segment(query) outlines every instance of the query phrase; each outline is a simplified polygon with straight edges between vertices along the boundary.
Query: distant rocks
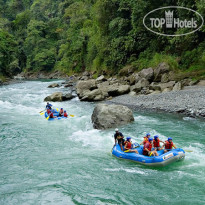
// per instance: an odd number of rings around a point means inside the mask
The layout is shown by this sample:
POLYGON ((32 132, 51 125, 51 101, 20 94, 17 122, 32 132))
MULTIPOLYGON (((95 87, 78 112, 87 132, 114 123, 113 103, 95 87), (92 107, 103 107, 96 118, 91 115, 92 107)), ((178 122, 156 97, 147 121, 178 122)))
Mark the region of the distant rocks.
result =
POLYGON ((48 88, 53 88, 61 86, 60 85, 56 83, 54 83, 50 85, 49 84, 48 88))
POLYGON ((45 101, 59 102, 64 101, 70 100, 75 97, 75 96, 70 93, 64 94, 61 92, 56 92, 51 95, 46 97, 44 100, 45 101))
POLYGON ((92 115, 92 119, 93 127, 96 129, 106 129, 113 128, 117 126, 123 125, 131 122, 134 121, 133 113, 132 112, 128 107, 120 105, 112 105, 102 104, 98 104, 95 108, 92 115))
POLYGON ((155 68, 151 68, 144 69, 139 72, 134 72, 133 66, 127 66, 121 70, 120 70, 118 78, 114 77, 106 78, 106 75, 101 75, 96 79, 92 79, 92 74, 88 72, 84 72, 82 76, 77 79, 79 79, 76 85, 76 91, 78 96, 80 100, 85 101, 100 101, 121 95, 128 94, 129 92, 131 96, 139 95, 143 95, 156 94, 161 92, 180 91, 186 83, 190 84, 194 81, 185 81, 185 79, 179 80, 180 76, 175 74, 170 68, 169 64, 162 62, 155 68))
POLYGON ((104 76, 102 76, 96 80, 92 79, 84 81, 80 80, 76 85, 76 90, 77 94, 82 101, 100 101, 106 99, 106 98, 120 95, 124 94, 129 93, 130 89, 130 86, 128 85, 124 85, 119 83, 113 79, 107 80, 108 79, 105 80, 104 76))
POLYGON ((21 74, 18 74, 15 76, 14 77, 15 80, 24 80, 25 78, 24 73, 19 73, 21 74))

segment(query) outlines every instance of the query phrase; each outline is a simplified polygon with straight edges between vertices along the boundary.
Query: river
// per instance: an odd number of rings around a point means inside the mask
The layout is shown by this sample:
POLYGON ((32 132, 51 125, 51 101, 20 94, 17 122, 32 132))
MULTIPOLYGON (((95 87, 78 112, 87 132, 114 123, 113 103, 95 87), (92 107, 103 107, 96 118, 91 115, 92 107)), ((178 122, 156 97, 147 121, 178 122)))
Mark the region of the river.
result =
POLYGON ((113 136, 114 130, 101 131, 93 129, 91 121, 91 116, 95 103, 81 102, 76 98, 70 101, 53 103, 54 107, 63 107, 70 115, 74 113, 75 117, 64 120, 48 121, 38 113, 45 107, 44 97, 56 91, 63 90, 65 88, 57 88, 51 89, 46 87, 52 82, 48 81, 27 81, 27 82, 0 87, 0 205, 13 204, 17 205, 40 204, 111 204, 178 204, 182 205, 193 204, 205 204, 205 121, 177 115, 162 113, 134 112, 135 122, 119 128, 125 136, 131 136, 133 142, 141 142, 146 132, 150 132, 152 136, 158 134, 163 141, 169 136, 173 137, 176 146, 194 152, 187 152, 184 161, 178 162, 162 168, 150 168, 129 161, 117 159, 110 154, 114 141, 113 136))

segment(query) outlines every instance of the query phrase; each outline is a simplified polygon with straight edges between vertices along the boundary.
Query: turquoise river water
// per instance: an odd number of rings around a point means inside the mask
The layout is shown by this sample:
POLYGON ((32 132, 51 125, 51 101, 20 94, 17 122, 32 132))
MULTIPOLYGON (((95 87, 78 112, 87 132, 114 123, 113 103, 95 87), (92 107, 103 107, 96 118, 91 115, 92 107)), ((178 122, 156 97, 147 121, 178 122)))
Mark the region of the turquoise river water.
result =
POLYGON ((175 204, 186 205, 205 204, 205 121, 186 117, 162 113, 134 112, 135 122, 119 128, 125 136, 131 136, 133 142, 141 142, 146 132, 150 132, 152 136, 158 134, 163 141, 169 136, 173 137, 176 146, 194 152, 187 152, 184 161, 178 162, 162 168, 149 168, 130 161, 120 160, 111 155, 111 151, 114 141, 113 136, 114 130, 101 131, 93 129, 91 121, 91 116, 95 103, 80 102, 77 98, 67 102, 51 103, 56 107, 64 107, 67 112, 76 116, 65 120, 48 121, 38 113, 45 107, 44 97, 56 91, 64 90, 64 88, 50 89, 46 87, 52 82, 44 81, 30 81, 27 82, 0 87, 0 205, 57 204, 99 204, 147 204, 175 204))

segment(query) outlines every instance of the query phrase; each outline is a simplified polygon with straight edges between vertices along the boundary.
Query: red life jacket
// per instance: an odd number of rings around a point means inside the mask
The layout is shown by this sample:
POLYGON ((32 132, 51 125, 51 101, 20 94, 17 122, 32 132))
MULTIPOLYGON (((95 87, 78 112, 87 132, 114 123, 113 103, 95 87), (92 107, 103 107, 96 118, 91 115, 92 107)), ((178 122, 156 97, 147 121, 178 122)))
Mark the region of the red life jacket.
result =
POLYGON ((132 147, 132 143, 128 141, 126 144, 127 144, 127 149, 131 149, 132 147))
POLYGON ((47 114, 50 114, 51 112, 49 108, 47 111, 47 114))
POLYGON ((144 137, 143 145, 144 144, 145 146, 146 142, 150 141, 148 139, 148 137, 144 137))
POLYGON ((68 117, 67 113, 64 113, 64 117, 68 117))
POLYGON ((170 143, 169 141, 165 141, 165 149, 172 149, 173 146, 173 142, 170 143))
POLYGON ((160 147, 160 142, 159 138, 156 142, 155 138, 153 141, 154 147, 160 147))
POLYGON ((150 142, 146 142, 144 145, 143 151, 143 155, 148 155, 147 149, 146 151, 145 149, 145 145, 148 144, 149 144, 148 149, 146 145, 146 147, 150 152, 152 148, 152 144, 150 142))
MULTIPOLYGON (((152 144, 149 142, 144 143, 146 144, 149 143, 149 147, 148 148, 146 147, 150 152, 152 148, 152 144)), ((143 151, 147 151, 145 149, 145 144, 144 146, 143 151)))
POLYGON ((54 118, 54 116, 52 112, 50 115, 50 118, 54 118))

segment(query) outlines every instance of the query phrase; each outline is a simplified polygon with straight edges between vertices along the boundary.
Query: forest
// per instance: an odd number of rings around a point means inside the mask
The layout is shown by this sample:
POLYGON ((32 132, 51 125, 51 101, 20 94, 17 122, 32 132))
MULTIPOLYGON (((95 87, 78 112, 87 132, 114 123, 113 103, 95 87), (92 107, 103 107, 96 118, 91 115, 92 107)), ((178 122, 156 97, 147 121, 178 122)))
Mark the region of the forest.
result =
MULTIPOLYGON (((143 17, 150 11, 156 8, 171 5, 187 7, 199 12, 205 18, 205 0, 183 0, 177 1, 169 0, 165 1, 159 0, 59 0, 0 0, 0 76, 12 76, 22 72, 49 71, 59 70, 69 75, 87 70, 99 73, 104 71, 110 74, 117 74, 119 70, 126 66, 132 66, 135 70, 139 70, 149 67, 154 67, 159 63, 163 61, 168 63, 170 67, 181 72, 194 72, 201 76, 205 76, 205 26, 196 32, 189 35, 177 37, 170 37, 157 35, 147 30, 143 24, 143 17)), ((187 16, 191 15, 188 11, 187 16)))

